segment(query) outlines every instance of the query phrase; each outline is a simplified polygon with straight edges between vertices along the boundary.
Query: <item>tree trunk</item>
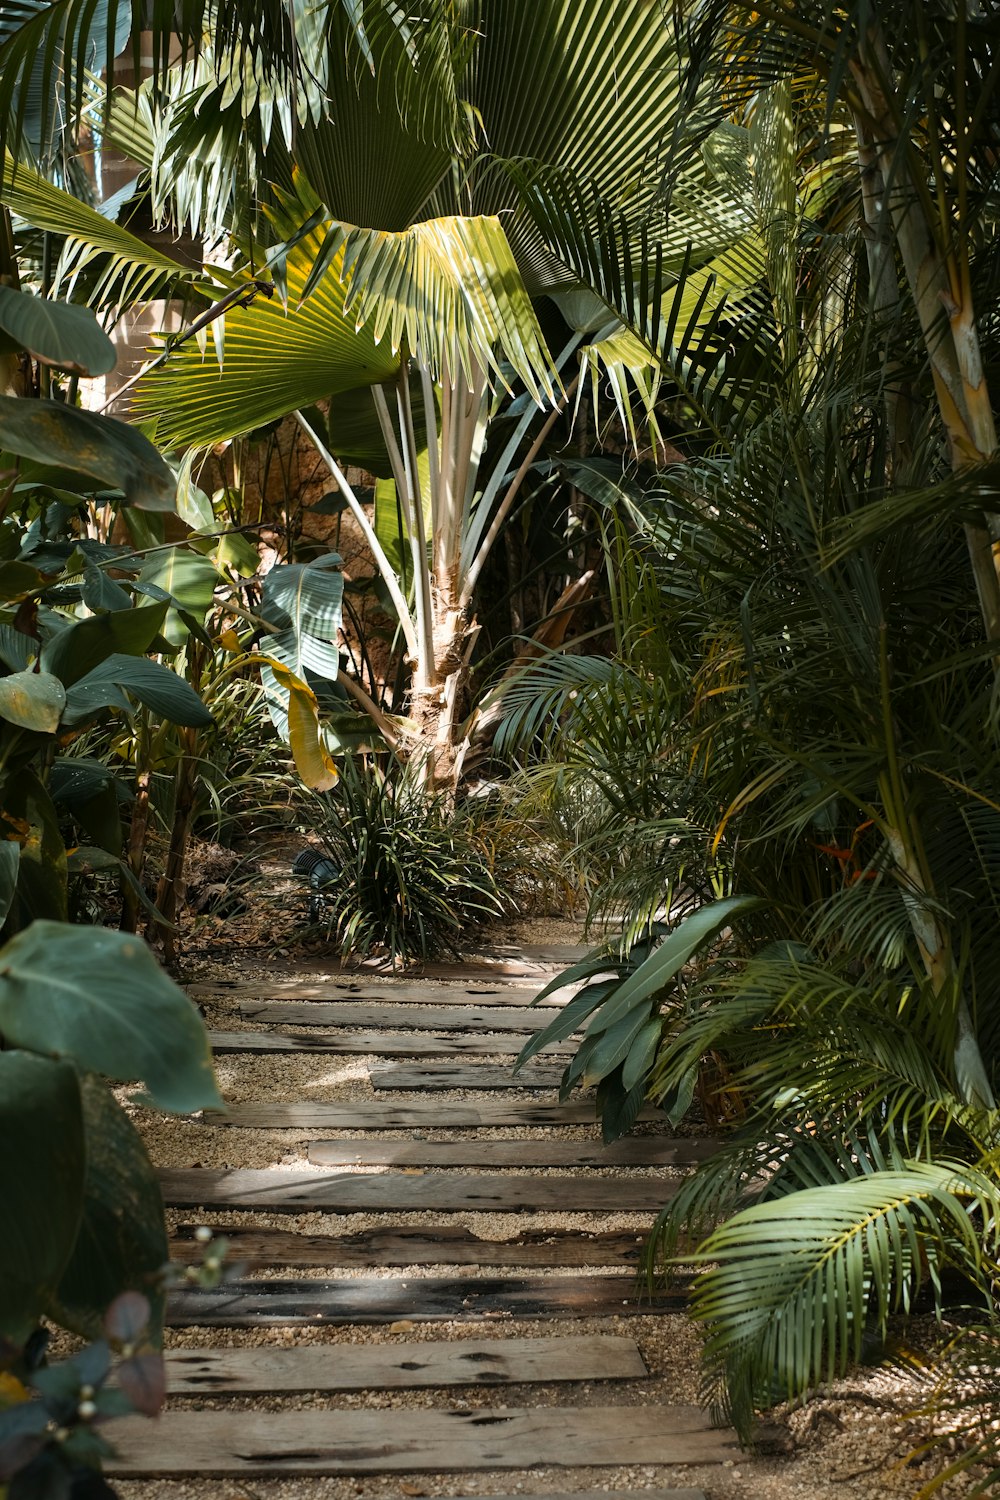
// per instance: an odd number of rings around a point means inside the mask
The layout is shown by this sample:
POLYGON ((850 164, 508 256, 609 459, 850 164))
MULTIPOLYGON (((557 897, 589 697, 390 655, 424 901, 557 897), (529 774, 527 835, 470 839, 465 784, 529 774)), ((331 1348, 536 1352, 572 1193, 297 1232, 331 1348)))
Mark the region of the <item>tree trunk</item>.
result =
POLYGON ((157 886, 155 906, 164 923, 158 927, 153 917, 147 926, 147 938, 153 941, 160 932, 164 958, 172 964, 176 959, 176 918, 182 904, 185 890, 184 871, 195 807, 198 775, 197 730, 185 727, 181 732, 185 748, 177 767, 175 782, 174 817, 164 872, 157 886))
MULTIPOLYGON (((136 791, 133 803, 126 862, 138 885, 142 883, 149 818, 149 801, 151 773, 148 769, 139 771, 136 780, 136 791)), ((123 882, 123 904, 119 930, 133 933, 137 931, 140 904, 138 893, 127 884, 123 882)))
MULTIPOLYGON (((997 449, 997 436, 982 361, 968 275, 967 247, 962 240, 965 226, 959 223, 933 224, 925 213, 913 178, 907 145, 900 141, 896 121, 899 115, 886 91, 891 85, 891 66, 882 33, 875 26, 868 31, 865 45, 850 65, 865 114, 864 129, 867 140, 875 143, 871 163, 877 163, 883 186, 889 184, 888 199, 874 205, 880 214, 887 214, 893 226, 911 297, 918 315, 933 377, 940 416, 948 437, 954 472, 992 459, 997 449)), ((1000 516, 989 511, 980 525, 966 523, 966 537, 987 638, 1000 643, 1000 516)))

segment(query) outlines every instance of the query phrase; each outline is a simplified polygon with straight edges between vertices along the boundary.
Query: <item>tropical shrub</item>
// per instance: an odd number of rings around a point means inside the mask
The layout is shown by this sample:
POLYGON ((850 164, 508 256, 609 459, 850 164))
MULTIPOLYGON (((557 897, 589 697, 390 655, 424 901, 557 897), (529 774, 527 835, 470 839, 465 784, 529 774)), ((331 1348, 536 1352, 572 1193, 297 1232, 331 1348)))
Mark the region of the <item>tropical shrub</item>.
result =
MULTIPOLYGON (((761 15, 730 31, 734 84, 763 89, 737 125, 755 140, 746 179, 762 216, 759 267, 729 311, 725 361, 677 384, 675 413, 688 460, 632 485, 593 463, 586 491, 616 519, 608 531, 619 581, 616 660, 530 666, 514 689, 511 738, 556 752, 533 776, 556 793, 576 779, 597 792, 592 846, 609 851, 602 910, 622 916, 630 942, 664 916, 680 945, 691 910, 730 893, 759 899, 683 978, 621 1024, 661 1028, 646 1056, 645 1096, 677 1112, 693 1094, 724 1141, 718 1158, 697 1169, 661 1218, 650 1266, 679 1254, 703 1267, 691 1303, 705 1330, 708 1393, 747 1435, 756 1411, 832 1380, 923 1293, 940 1308, 948 1270, 959 1271, 978 1306, 992 1309, 1000 1193, 996 1164, 1000 1070, 995 922, 1000 886, 1000 762, 996 721, 995 431, 987 375, 997 367, 996 275, 989 194, 995 186, 994 130, 957 127, 954 96, 977 97, 978 120, 996 117, 989 27, 972 25, 960 47, 944 9, 901 6, 761 15), (964 196, 956 171, 983 191, 964 196)), ((586 1043, 591 1064, 611 1031, 613 995, 594 1008, 586 1043)))
MULTIPOLYGON (((517 714, 562 754, 560 777, 588 777, 604 796, 603 838, 613 867, 623 846, 637 867, 604 888, 622 898, 627 931, 667 908, 672 931, 632 975, 594 981, 579 1000, 591 1023, 566 1082, 602 1078, 605 1064, 629 1061, 634 1103, 659 1100, 676 1120, 694 1096, 725 1142, 719 1157, 699 1168, 662 1217, 655 1250, 704 1265, 691 1304, 706 1330, 710 1394, 748 1433, 755 1408, 802 1395, 842 1370, 923 1288, 938 1296, 946 1267, 960 1268, 980 1298, 989 1296, 1000 1188, 995 1170, 997 1053, 994 920, 1000 880, 999 763, 990 711, 991 671, 978 637, 965 557, 943 508, 954 489, 937 487, 938 515, 918 525, 884 516, 879 534, 856 538, 856 516, 880 440, 884 409, 853 378, 854 401, 825 399, 824 418, 787 429, 773 417, 728 457, 680 465, 644 496, 622 490, 618 505, 633 527, 629 561, 656 587, 635 591, 645 628, 619 631, 620 661, 540 665, 533 718, 525 678, 517 714), (671 986, 652 988, 657 952, 682 948, 721 885, 756 900, 732 911, 733 933, 671 986), (617 713, 624 747, 616 758, 606 724, 614 684, 671 707, 655 766, 629 793, 628 770, 646 729, 617 713)), ((536 775, 557 786, 551 764, 536 775)))
POLYGON ((325 905, 324 929, 343 953, 385 952, 394 964, 409 958, 428 958, 445 951, 457 952, 470 929, 503 916, 508 906, 498 876, 495 851, 475 806, 454 809, 444 797, 427 792, 413 768, 391 763, 386 771, 371 761, 346 758, 336 791, 317 795, 308 804, 308 828, 338 873, 320 887, 325 905))

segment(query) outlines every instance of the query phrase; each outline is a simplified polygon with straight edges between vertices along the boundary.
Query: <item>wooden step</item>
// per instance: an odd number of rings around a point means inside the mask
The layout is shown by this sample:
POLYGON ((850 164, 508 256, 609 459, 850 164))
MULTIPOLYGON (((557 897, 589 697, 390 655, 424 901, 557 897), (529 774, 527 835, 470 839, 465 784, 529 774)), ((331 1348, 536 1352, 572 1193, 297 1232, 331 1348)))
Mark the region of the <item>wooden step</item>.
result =
POLYGON ((596 944, 576 943, 513 943, 511 944, 490 945, 490 957, 498 958, 508 962, 525 962, 573 965, 586 957, 595 950, 596 944))
MULTIPOLYGON (((504 984, 495 989, 484 983, 436 983, 429 981, 406 982, 390 980, 378 983, 362 980, 340 980, 280 985, 266 982, 222 981, 188 984, 185 989, 194 999, 244 997, 257 1003, 298 1002, 365 1002, 419 1005, 527 1007, 538 997, 546 982, 541 979, 529 986, 504 984)), ((573 989, 565 988, 537 1003, 539 1007, 561 1007, 572 995, 573 989)))
MULTIPOLYGON (((206 1221, 229 1242, 229 1263, 249 1262, 254 1265, 360 1268, 449 1264, 482 1267, 529 1267, 638 1266, 646 1237, 633 1231, 608 1231, 595 1234, 561 1230, 522 1231, 515 1239, 499 1241, 481 1238, 466 1228, 446 1223, 433 1226, 406 1225, 362 1231, 349 1235, 305 1234, 271 1228, 215 1226, 209 1214, 206 1221)), ((196 1224, 179 1225, 171 1242, 171 1260, 201 1262, 205 1247, 195 1239, 196 1224)))
POLYGON ((451 1278, 370 1278, 232 1281, 216 1289, 182 1288, 169 1294, 165 1323, 171 1326, 275 1326, 381 1324, 397 1322, 474 1321, 493 1318, 554 1319, 612 1316, 619 1317, 681 1311, 686 1304, 688 1278, 680 1278, 667 1290, 658 1290, 650 1297, 631 1274, 613 1274, 451 1278))
MULTIPOLYGON (((575 1098, 565 1103, 530 1100, 504 1100, 444 1101, 420 1099, 400 1103, 386 1100, 363 1100, 347 1103, 302 1102, 284 1103, 232 1103, 225 1114, 207 1111, 204 1118, 213 1124, 260 1129, 324 1130, 369 1129, 385 1131, 419 1129, 514 1128, 595 1125, 595 1100, 575 1098)), ((661 1110, 646 1108, 639 1115, 640 1122, 664 1122, 661 1110)))
POLYGON ((609 1179, 562 1175, 508 1176, 465 1173, 298 1173, 267 1169, 161 1169, 158 1174, 165 1204, 176 1206, 209 1206, 278 1211, 324 1210, 342 1213, 360 1212, 401 1213, 434 1211, 447 1213, 545 1211, 561 1212, 657 1212, 677 1189, 677 1179, 631 1175, 609 1179))
MULTIPOLYGON (((344 1055, 372 1055, 384 1057, 473 1057, 492 1054, 516 1056, 531 1039, 531 1034, 478 1034, 466 1035, 449 1032, 430 1032, 348 1031, 318 1035, 312 1031, 282 1032, 230 1031, 211 1030, 207 1035, 215 1054, 237 1053, 304 1052, 344 1055)), ((575 1049, 573 1042, 564 1042, 545 1049, 546 1057, 557 1051, 569 1057, 575 1049)))
POLYGON ((531 1062, 515 1076, 511 1066, 488 1065, 468 1066, 443 1062, 412 1066, 405 1064, 370 1068, 370 1080, 375 1090, 395 1090, 417 1092, 449 1090, 523 1090, 538 1089, 557 1090, 560 1084, 563 1070, 531 1062))
POLYGON ((154 1423, 140 1417, 115 1422, 114 1441, 118 1456, 106 1462, 106 1473, 120 1477, 145 1477, 157 1474, 278 1477, 285 1475, 356 1475, 405 1472, 450 1472, 563 1467, 720 1463, 739 1455, 734 1434, 711 1429, 708 1414, 695 1407, 639 1407, 549 1407, 538 1409, 368 1410, 259 1413, 250 1421, 245 1411, 169 1412, 154 1423))
POLYGON ((635 1341, 625 1336, 595 1336, 478 1340, 369 1345, 310 1346, 288 1349, 259 1345, 252 1348, 177 1351, 166 1354, 167 1387, 171 1396, 225 1393, 382 1390, 575 1381, 642 1379, 649 1376, 635 1341))
POLYGON ((330 1167, 356 1165, 400 1167, 571 1168, 597 1168, 615 1166, 685 1166, 707 1159, 719 1143, 698 1138, 680 1139, 663 1136, 626 1137, 607 1145, 599 1141, 519 1139, 515 1140, 470 1139, 445 1142, 416 1137, 405 1140, 357 1139, 320 1140, 309 1143, 308 1158, 315 1164, 330 1167))
POLYGON ((345 1001, 333 1004, 313 1000, 299 1003, 281 1001, 247 1002, 239 1006, 240 1017, 264 1025, 278 1025, 288 1027, 311 1026, 373 1028, 402 1028, 421 1031, 457 1031, 465 1034, 484 1031, 532 1033, 553 1020, 552 1010, 519 1006, 477 1006, 396 1004, 393 992, 387 989, 388 1003, 345 1001))

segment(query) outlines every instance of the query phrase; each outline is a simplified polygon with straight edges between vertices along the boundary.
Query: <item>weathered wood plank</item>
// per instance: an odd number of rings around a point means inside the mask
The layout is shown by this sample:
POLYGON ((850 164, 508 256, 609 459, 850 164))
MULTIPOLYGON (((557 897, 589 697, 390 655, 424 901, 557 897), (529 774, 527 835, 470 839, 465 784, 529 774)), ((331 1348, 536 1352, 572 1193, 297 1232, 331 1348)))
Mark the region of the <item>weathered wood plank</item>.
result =
POLYGON ((406 1320, 418 1323, 468 1321, 495 1318, 563 1319, 584 1317, 648 1315, 666 1311, 680 1311, 686 1303, 686 1281, 682 1277, 668 1290, 640 1296, 636 1278, 625 1273, 581 1276, 521 1276, 502 1278, 370 1278, 233 1281, 217 1289, 181 1288, 169 1294, 166 1321, 169 1326, 227 1326, 376 1325, 406 1320))
POLYGON ((118 1456, 107 1463, 107 1473, 121 1477, 160 1474, 196 1474, 266 1476, 322 1474, 331 1476, 405 1472, 448 1472, 560 1467, 720 1463, 738 1454, 734 1434, 711 1429, 707 1415, 696 1407, 642 1407, 506 1409, 335 1411, 321 1410, 259 1414, 249 1423, 246 1412, 169 1412, 155 1423, 132 1417, 115 1424, 114 1439, 118 1456))
POLYGON ((271 1211, 326 1210, 336 1212, 517 1212, 525 1210, 571 1212, 621 1212, 658 1211, 677 1188, 676 1180, 658 1177, 593 1178, 561 1175, 507 1176, 466 1173, 296 1173, 271 1170, 220 1170, 196 1168, 192 1169, 161 1169, 158 1174, 165 1203, 175 1206, 225 1206, 241 1209, 266 1208, 271 1211))
POLYGON ((495 1065, 465 1066, 443 1062, 418 1065, 395 1065, 384 1068, 370 1068, 370 1081, 376 1090, 402 1090, 414 1092, 449 1090, 469 1090, 558 1089, 562 1076, 562 1069, 541 1066, 531 1062, 515 1076, 511 1067, 495 1065))
POLYGON ((599 1141, 521 1139, 511 1140, 468 1139, 445 1142, 416 1137, 405 1140, 349 1139, 312 1141, 307 1155, 311 1163, 324 1166, 457 1167, 521 1168, 637 1166, 684 1166, 707 1159, 719 1144, 705 1139, 658 1136, 627 1137, 607 1145, 599 1141))
POLYGON ((239 1014, 244 1019, 267 1025, 375 1028, 404 1028, 417 1031, 458 1031, 464 1033, 484 1031, 533 1033, 552 1020, 552 1009, 507 1006, 464 1006, 397 1004, 394 999, 387 1003, 344 1001, 333 1004, 316 1001, 293 1002, 283 1001, 247 1002, 239 1006, 239 1014))
POLYGON ((555 1336, 547 1339, 525 1338, 360 1346, 317 1346, 288 1349, 257 1345, 253 1348, 178 1351, 166 1354, 167 1387, 171 1396, 219 1393, 388 1390, 458 1386, 647 1378, 648 1373, 634 1340, 623 1336, 555 1336))
MULTIPOLYGON (((360 1100, 349 1104, 314 1102, 273 1103, 232 1103, 225 1114, 206 1111, 205 1119, 214 1124, 257 1129, 270 1128, 308 1131, 315 1130, 372 1129, 382 1130, 553 1127, 595 1124, 595 1103, 591 1098, 571 1100, 565 1103, 482 1099, 456 1102, 421 1099, 405 1102, 360 1100)), ((663 1121, 663 1112, 649 1108, 640 1113, 640 1121, 663 1121)))
MULTIPOLYGON (((428 1058, 475 1057, 492 1054, 516 1056, 531 1039, 530 1034, 461 1034, 450 1032, 426 1032, 350 1031, 319 1035, 310 1031, 263 1032, 211 1030, 208 1037, 215 1053, 313 1052, 322 1054, 428 1058)), ((575 1048, 573 1042, 564 1042, 545 1049, 546 1057, 559 1053, 569 1056, 575 1048)))
MULTIPOLYGON (((523 1231, 516 1239, 500 1241, 481 1238, 465 1228, 444 1223, 433 1226, 407 1225, 363 1231, 348 1235, 304 1234, 270 1228, 212 1226, 229 1241, 231 1261, 257 1265, 361 1268, 449 1264, 482 1267, 529 1267, 638 1266, 645 1237, 632 1231, 607 1231, 595 1234, 579 1231, 523 1231)), ((185 1262, 202 1260, 205 1247, 195 1239, 195 1223, 179 1225, 171 1242, 171 1259, 185 1262)))
MULTIPOLYGON (((541 978, 531 985, 508 985, 495 989, 487 983, 437 983, 430 981, 370 983, 360 980, 325 980, 320 982, 279 985, 265 981, 220 981, 190 984, 184 987, 191 996, 198 999, 215 997, 238 998, 243 996, 255 1003, 299 1002, 356 1003, 362 1002, 419 1005, 434 1004, 452 1006, 528 1007, 545 985, 541 978)), ((564 989, 540 1002, 538 1007, 554 1008, 565 1004, 573 990, 564 989)))
POLYGON ((595 948, 597 944, 575 943, 553 944, 512 943, 491 946, 490 955, 507 961, 563 964, 573 964, 588 956, 595 948))

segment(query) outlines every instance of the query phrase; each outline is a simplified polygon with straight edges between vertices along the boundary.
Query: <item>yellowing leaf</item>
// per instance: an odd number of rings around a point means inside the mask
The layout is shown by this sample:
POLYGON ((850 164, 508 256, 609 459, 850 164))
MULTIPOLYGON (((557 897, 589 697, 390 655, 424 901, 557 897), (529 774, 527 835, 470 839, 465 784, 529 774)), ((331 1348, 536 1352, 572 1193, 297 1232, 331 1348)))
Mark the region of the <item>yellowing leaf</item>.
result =
POLYGON ((0 1371, 0 1410, 23 1402, 29 1399, 30 1393, 26 1387, 9 1371, 0 1371))
POLYGON ((336 784, 339 778, 335 763, 324 742, 319 721, 318 703, 315 694, 296 674, 272 658, 268 658, 267 663, 279 687, 288 693, 288 739, 297 770, 305 785, 317 790, 329 790, 336 784))
POLYGON ((57 728, 66 703, 66 690, 57 677, 45 672, 36 673, 29 670, 15 673, 0 679, 0 717, 17 726, 38 732, 53 733, 57 728))

